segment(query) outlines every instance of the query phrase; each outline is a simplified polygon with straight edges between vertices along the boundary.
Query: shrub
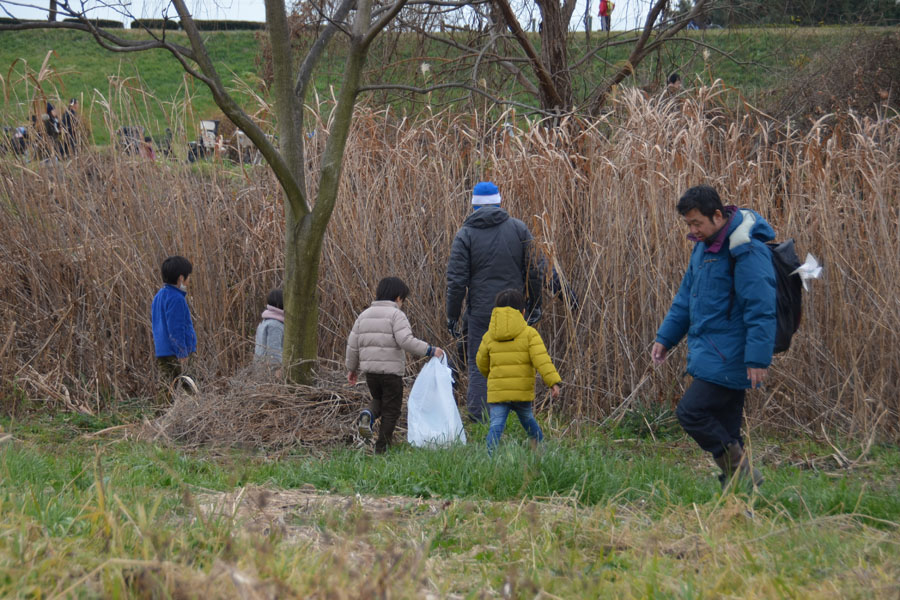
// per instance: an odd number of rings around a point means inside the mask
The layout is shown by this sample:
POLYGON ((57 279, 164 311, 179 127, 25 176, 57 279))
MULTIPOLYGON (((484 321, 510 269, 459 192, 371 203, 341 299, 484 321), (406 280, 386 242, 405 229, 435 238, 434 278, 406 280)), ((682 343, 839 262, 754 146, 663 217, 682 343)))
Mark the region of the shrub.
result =
POLYGON ((163 29, 172 30, 176 30, 181 29, 180 22, 167 19, 139 19, 132 21, 130 28, 134 29, 144 29, 159 30, 163 29))

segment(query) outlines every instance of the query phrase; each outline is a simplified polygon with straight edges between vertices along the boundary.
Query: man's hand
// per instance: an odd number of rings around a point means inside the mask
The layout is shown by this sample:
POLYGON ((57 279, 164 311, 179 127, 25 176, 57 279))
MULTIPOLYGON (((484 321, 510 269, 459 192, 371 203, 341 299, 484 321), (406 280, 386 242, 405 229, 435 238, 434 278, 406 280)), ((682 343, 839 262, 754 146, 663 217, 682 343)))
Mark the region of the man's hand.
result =
POLYGON ((355 372, 350 371, 352 372, 348 372, 348 374, 347 378, 350 385, 354 386, 357 384, 358 378, 358 374, 355 372))
POLYGON ((756 388, 760 387, 766 378, 768 369, 766 368, 757 368, 747 367, 747 376, 751 383, 751 388, 756 388))
POLYGON ((558 383, 550 388, 550 392, 551 396, 552 399, 556 399, 559 397, 560 393, 560 387, 558 383))
POLYGON ((435 347, 433 351, 433 356, 439 359, 443 357, 445 353, 444 352, 441 348, 437 347, 435 347))
POLYGON ((458 338, 459 334, 457 331, 457 319, 447 319, 447 328, 451 336, 458 338))
POLYGON ((652 347, 651 352, 651 356, 653 364, 658 366, 662 364, 666 360, 668 353, 668 349, 662 344, 658 342, 655 342, 652 347))

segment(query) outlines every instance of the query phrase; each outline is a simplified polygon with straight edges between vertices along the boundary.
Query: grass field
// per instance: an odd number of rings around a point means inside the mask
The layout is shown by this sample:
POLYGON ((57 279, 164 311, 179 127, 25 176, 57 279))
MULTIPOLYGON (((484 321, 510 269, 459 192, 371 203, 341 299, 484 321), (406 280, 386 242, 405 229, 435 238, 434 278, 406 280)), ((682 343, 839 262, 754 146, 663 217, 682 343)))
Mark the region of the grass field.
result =
MULTIPOLYGON (((492 460, 483 449, 484 428, 469 428, 469 446, 427 452, 402 445, 383 458, 352 447, 266 452, 177 448, 141 437, 143 412, 128 407, 155 384, 149 364, 149 300, 156 287, 158 256, 175 246, 196 262, 192 296, 207 377, 233 375, 248 359, 261 298, 279 280, 283 236, 278 189, 266 169, 144 161, 107 151, 85 152, 62 168, 12 161, 2 163, 0 370, 5 396, 0 429, 0 598, 598 598, 897 598, 900 593, 900 454, 896 442, 897 312, 885 298, 896 298, 897 135, 896 120, 840 122, 832 145, 813 134, 780 139, 776 150, 758 142, 768 130, 717 124, 698 107, 717 107, 718 86, 680 104, 632 95, 616 100, 619 112, 576 140, 546 137, 540 128, 493 136, 496 123, 438 118, 401 126, 389 111, 360 110, 348 150, 345 196, 332 221, 323 277, 322 361, 339 358, 349 326, 387 264, 418 291, 408 310, 418 332, 443 335, 443 276, 449 242, 468 208, 469 180, 489 176, 500 183, 512 213, 525 216, 578 286, 583 308, 574 316, 558 300, 544 305, 551 350, 570 384, 556 421, 541 413, 548 440, 537 455, 529 451, 518 425, 510 422, 507 442, 492 460), (753 393, 748 412, 752 449, 768 480, 759 494, 721 494, 710 461, 682 433, 665 410, 679 390, 681 360, 653 374, 646 370, 646 348, 684 266, 683 232, 671 206, 678 193, 701 176, 722 186, 736 202, 773 213, 777 227, 822 256, 831 273, 808 297, 804 327, 790 353, 777 361, 770 391, 753 393), (595 425, 619 405, 628 410, 617 427, 595 425), (640 229, 629 216, 637 205, 648 226, 640 229)), ((85 94, 98 144, 109 123, 141 118, 154 134, 169 123, 209 117, 215 110, 204 90, 191 86, 185 103, 182 74, 164 54, 109 55, 61 33, 0 35, 0 59, 10 65, 21 55, 36 74, 52 40, 54 72, 29 78, 22 62, 3 72, 5 122, 20 119, 38 81, 53 98, 85 94), (132 93, 108 93, 110 73, 143 81, 132 93), (103 112, 101 97, 117 105, 103 112)), ((635 83, 676 66, 704 80, 720 77, 752 99, 825 50, 866 29, 821 29, 701 33, 742 57, 740 66, 683 43, 649 61, 635 83)), ((244 79, 254 77, 255 40, 248 33, 210 35, 216 58, 244 79)), ((311 173, 317 167, 319 135, 308 139, 311 173)))
MULTIPOLYGON (((597 430, 577 440, 550 439, 538 455, 528 450, 515 423, 509 426, 510 440, 492 461, 483 449, 484 430, 470 430, 469 446, 430 452, 402 446, 382 458, 357 450, 278 456, 209 451, 190 453, 124 438, 121 430, 96 434, 117 420, 68 415, 3 425, 16 438, 0 445, 0 594, 4 597, 237 597, 392 598, 750 597, 895 597, 900 589, 900 499, 897 475, 900 458, 897 448, 874 447, 850 469, 838 469, 829 457, 835 450, 805 442, 753 441, 768 480, 760 494, 720 494, 709 463, 674 429, 652 440, 645 431, 626 428, 597 430)), ((860 449, 844 448, 843 453, 856 457, 860 449)))
MULTIPOLYGON (((46 97, 63 99, 79 96, 89 118, 96 143, 108 143, 110 126, 103 121, 102 103, 117 97, 116 86, 133 89, 130 111, 153 135, 160 135, 166 128, 193 127, 197 120, 216 116, 219 112, 205 86, 185 77, 177 61, 162 49, 143 53, 116 54, 103 51, 88 35, 67 31, 53 32, 5 32, 0 38, 0 66, 5 102, 0 112, 4 126, 25 123, 38 84, 46 97), (40 72, 46 58, 49 71, 40 72)), ((892 29, 838 27, 807 29, 755 29, 685 32, 682 37, 645 60, 630 84, 649 85, 662 80, 673 70, 681 71, 688 83, 718 79, 742 91, 752 101, 759 100, 812 60, 817 54, 861 36, 876 35, 892 29)), ((260 107, 248 91, 259 92, 258 40, 253 32, 219 32, 206 34, 207 47, 226 82, 252 113, 260 107)), ((425 56, 416 56, 415 43, 401 44, 397 54, 390 54, 393 44, 376 44, 370 53, 368 83, 385 80, 421 84, 419 66, 443 53, 437 46, 426 46, 425 56)), ((628 44, 600 51, 574 74, 575 95, 580 98, 627 56, 628 44)), ((324 97, 330 97, 329 86, 339 83, 343 66, 342 45, 336 42, 325 56, 315 82, 316 91, 324 97)), ((570 55, 574 62, 587 51, 584 35, 572 33, 570 55)), ((188 44, 182 33, 169 33, 176 42, 188 44)), ((375 104, 392 100, 383 94, 373 98, 375 104)), ((591 39, 594 46, 602 39, 596 31, 591 39)), ((123 35, 135 36, 139 33, 126 30, 123 35)), ((465 102, 454 108, 467 111, 465 102)))

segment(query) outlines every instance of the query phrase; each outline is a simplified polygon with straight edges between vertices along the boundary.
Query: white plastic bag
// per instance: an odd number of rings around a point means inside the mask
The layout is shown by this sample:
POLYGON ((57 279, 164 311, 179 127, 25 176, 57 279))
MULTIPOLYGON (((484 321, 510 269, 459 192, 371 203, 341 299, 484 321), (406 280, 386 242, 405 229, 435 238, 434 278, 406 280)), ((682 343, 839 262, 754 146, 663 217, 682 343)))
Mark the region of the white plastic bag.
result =
POLYGON ((440 359, 433 357, 423 368, 415 380, 408 399, 408 440, 411 445, 419 447, 431 447, 447 445, 457 442, 466 443, 466 438, 461 418, 454 399, 452 387, 452 373, 444 356, 440 359))

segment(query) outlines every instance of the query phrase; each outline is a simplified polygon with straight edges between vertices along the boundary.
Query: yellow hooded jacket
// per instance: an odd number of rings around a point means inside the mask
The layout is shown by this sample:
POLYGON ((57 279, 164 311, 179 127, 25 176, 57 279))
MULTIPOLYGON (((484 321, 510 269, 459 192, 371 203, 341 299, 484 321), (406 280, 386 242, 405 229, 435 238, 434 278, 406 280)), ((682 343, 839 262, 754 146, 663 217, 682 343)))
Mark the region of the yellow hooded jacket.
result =
POLYGON ((480 371, 487 379, 487 403, 516 402, 530 402, 534 400, 534 388, 535 368, 540 373, 547 388, 560 383, 561 379, 552 362, 540 335, 533 327, 528 326, 521 312, 511 307, 501 307, 493 309, 489 327, 482 340, 475 360, 480 371))

